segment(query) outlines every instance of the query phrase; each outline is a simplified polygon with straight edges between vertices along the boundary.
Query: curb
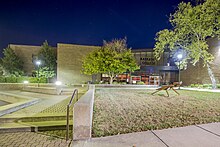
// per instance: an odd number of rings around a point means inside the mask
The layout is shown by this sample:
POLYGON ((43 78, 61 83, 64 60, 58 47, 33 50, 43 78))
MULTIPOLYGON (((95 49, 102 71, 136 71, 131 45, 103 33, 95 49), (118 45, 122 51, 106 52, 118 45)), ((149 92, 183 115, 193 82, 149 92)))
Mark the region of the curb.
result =
MULTIPOLYGON (((31 132, 46 131, 61 130, 66 130, 66 125, 59 125, 55 126, 35 126, 25 127, 9 128, 0 128, 0 134, 3 133, 8 133, 23 132, 31 132)), ((72 129, 72 126, 70 126, 70 129, 72 129)))

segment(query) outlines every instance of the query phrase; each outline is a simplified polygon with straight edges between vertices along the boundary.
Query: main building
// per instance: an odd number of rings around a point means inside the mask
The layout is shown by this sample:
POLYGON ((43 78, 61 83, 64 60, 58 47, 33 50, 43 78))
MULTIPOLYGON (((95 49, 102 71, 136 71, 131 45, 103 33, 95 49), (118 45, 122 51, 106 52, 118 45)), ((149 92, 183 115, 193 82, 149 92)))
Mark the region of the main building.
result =
MULTIPOLYGON (((155 85, 166 84, 172 82, 178 81, 179 71, 171 57, 169 52, 164 52, 164 53, 159 61, 155 60, 152 49, 133 49, 132 51, 137 63, 141 69, 131 73, 132 79, 131 83, 136 83, 141 81, 148 85, 155 85)), ((58 43, 54 50, 57 54, 57 80, 61 81, 65 84, 78 84, 85 83, 89 81, 99 81, 104 80, 107 78, 105 74, 103 75, 89 76, 81 73, 82 60, 87 54, 96 49, 101 48, 98 46, 88 46, 82 45, 68 44, 58 43)), ((203 66, 203 62, 201 61, 194 66, 189 63, 186 70, 181 71, 181 79, 184 85, 195 84, 204 84, 211 83, 207 70, 207 68, 203 66)), ((42 46, 18 45, 10 44, 9 47, 11 47, 19 57, 23 60, 24 64, 24 70, 27 75, 31 75, 33 70, 35 66, 33 61, 33 57, 37 55, 41 47, 42 46)), ((220 41, 216 39, 209 42, 210 47, 210 51, 214 56, 215 58, 211 66, 218 84, 220 80, 220 41)), ((125 73, 121 75, 118 75, 117 80, 128 82, 130 73, 125 73)))

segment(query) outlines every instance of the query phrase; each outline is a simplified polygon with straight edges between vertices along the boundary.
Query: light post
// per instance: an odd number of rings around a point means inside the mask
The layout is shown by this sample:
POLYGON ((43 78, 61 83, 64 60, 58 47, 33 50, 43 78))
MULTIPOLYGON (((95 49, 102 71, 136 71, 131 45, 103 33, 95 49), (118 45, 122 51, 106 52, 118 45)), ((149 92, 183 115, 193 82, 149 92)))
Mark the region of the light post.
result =
POLYGON ((41 64, 41 62, 42 61, 38 60, 36 62, 38 73, 37 72, 38 84, 38 88, 39 86, 39 68, 41 64))
MULTIPOLYGON (((179 81, 179 85, 180 83, 180 61, 182 60, 183 56, 181 53, 177 55, 177 56, 179 63, 179 80, 178 78, 179 81)), ((179 88, 180 90, 180 85, 179 88)))
POLYGON ((25 81, 27 80, 23 81, 23 89, 25 89, 25 88, 29 82, 30 81, 25 81))
POLYGON ((57 94, 60 95, 61 95, 62 91, 61 85, 62 87, 62 82, 61 81, 57 81, 55 82, 57 94))

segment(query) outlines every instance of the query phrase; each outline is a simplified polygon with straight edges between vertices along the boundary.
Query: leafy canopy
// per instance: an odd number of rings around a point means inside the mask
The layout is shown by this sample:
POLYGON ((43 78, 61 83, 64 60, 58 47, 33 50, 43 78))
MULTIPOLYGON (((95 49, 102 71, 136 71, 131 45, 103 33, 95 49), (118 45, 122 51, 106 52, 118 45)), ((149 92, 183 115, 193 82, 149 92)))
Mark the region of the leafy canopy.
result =
POLYGON ((47 41, 45 41, 41 47, 40 51, 39 52, 39 56, 38 58, 43 62, 43 66, 46 67, 47 67, 51 70, 55 70, 56 68, 56 60, 57 60, 55 49, 54 49, 50 46, 49 45, 47 41))
POLYGON ((9 47, 7 47, 7 48, 3 50, 3 54, 4 56, 1 60, 1 64, 5 72, 4 74, 7 76, 19 76, 23 74, 23 61, 15 54, 14 50, 13 50, 9 47))
MULTIPOLYGON (((115 39, 110 42, 108 42, 104 41, 103 46, 99 49, 95 50, 89 54, 83 59, 82 70, 83 73, 89 75, 102 73, 103 74, 107 74, 112 78, 116 76, 118 74, 120 74, 127 71, 127 70, 132 71, 133 71, 139 68, 138 67, 134 58, 131 52, 131 51, 130 47, 129 49, 127 48, 126 39, 115 39)), ((110 83, 112 82, 111 80, 110 83)))
POLYGON ((157 33, 156 40, 155 48, 154 49, 155 57, 159 60, 161 56, 165 49, 169 49, 173 51, 180 49, 184 49, 187 53, 185 58, 189 61, 189 58, 194 65, 201 60, 203 61, 205 65, 213 61, 213 55, 208 52, 209 47, 207 43, 208 38, 218 37, 219 39, 220 33, 220 0, 207 0, 204 2, 194 6, 190 3, 185 3, 183 2, 179 4, 177 9, 175 13, 171 15, 169 20, 172 26, 172 30, 165 29, 157 33))
POLYGON ((39 52, 38 59, 39 60, 41 60, 42 64, 40 67, 40 69, 39 73, 40 77, 51 78, 55 76, 56 74, 56 61, 57 59, 55 50, 50 46, 49 45, 47 41, 45 41, 42 46, 39 52))
POLYGON ((49 68, 47 67, 43 67, 39 69, 39 77, 41 77, 50 78, 55 76, 55 72, 53 70, 49 70, 49 68))

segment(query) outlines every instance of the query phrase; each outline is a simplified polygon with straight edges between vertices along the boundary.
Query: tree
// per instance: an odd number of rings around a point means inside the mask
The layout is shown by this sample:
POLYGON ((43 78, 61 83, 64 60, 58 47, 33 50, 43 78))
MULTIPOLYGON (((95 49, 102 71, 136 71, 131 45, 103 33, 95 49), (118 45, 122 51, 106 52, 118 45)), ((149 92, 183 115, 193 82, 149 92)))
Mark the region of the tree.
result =
POLYGON ((47 41, 45 41, 41 47, 40 51, 39 52, 38 59, 42 61, 43 62, 43 66, 50 68, 48 69, 51 70, 55 70, 56 68, 56 61, 57 59, 55 49, 54 49, 50 46, 49 45, 47 41))
POLYGON ((155 57, 159 60, 161 56, 165 49, 169 49, 173 51, 180 49, 184 49, 186 53, 186 60, 191 62, 194 66, 197 62, 202 61, 207 68, 212 84, 212 86, 215 90, 216 86, 216 81, 214 75, 210 66, 214 58, 212 54, 208 52, 209 47, 207 43, 207 39, 216 37, 220 38, 220 1, 212 0, 207 0, 204 2, 194 6, 190 3, 185 3, 183 2, 179 4, 177 9, 174 14, 171 15, 169 20, 172 26, 171 30, 165 29, 158 32, 156 38, 156 43, 154 49, 155 57))
POLYGON ((138 67, 134 58, 131 52, 131 51, 130 47, 128 50, 126 43, 126 38, 124 39, 115 39, 110 42, 108 42, 104 41, 103 46, 99 49, 95 50, 89 54, 83 59, 82 70, 83 73, 88 75, 97 74, 108 74, 110 78, 109 83, 112 84, 113 80, 114 79, 116 75, 123 73, 127 71, 133 71, 137 69, 138 69, 138 67))
POLYGON ((38 55, 38 60, 41 60, 42 64, 40 68, 40 76, 42 76, 48 79, 49 78, 51 78, 55 76, 56 70, 56 61, 57 59, 55 50, 50 46, 49 45, 47 41, 45 41, 41 47, 41 48, 38 55))
POLYGON ((13 50, 9 47, 7 47, 7 48, 3 50, 3 54, 4 56, 1 60, 1 64, 4 70, 3 70, 5 75, 11 76, 11 75, 15 76, 19 76, 19 75, 23 74, 23 61, 21 61, 19 57, 15 54, 14 50, 13 50))
POLYGON ((47 79, 55 76, 55 72, 51 70, 50 71, 48 67, 43 67, 39 69, 39 77, 43 77, 47 78, 47 79))

